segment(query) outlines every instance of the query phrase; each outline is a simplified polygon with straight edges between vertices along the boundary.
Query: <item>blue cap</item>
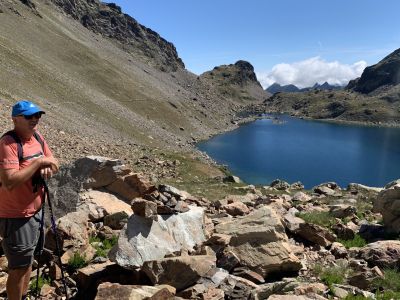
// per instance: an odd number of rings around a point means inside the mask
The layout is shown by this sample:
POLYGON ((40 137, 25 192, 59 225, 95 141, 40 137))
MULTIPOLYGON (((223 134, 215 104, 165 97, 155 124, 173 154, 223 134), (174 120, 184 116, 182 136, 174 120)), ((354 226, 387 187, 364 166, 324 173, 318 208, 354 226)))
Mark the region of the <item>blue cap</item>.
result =
POLYGON ((24 115, 29 116, 27 115, 32 115, 39 112, 44 113, 46 113, 44 111, 40 109, 37 105, 29 101, 25 100, 22 100, 18 102, 12 107, 12 117, 14 117, 20 115, 24 115))

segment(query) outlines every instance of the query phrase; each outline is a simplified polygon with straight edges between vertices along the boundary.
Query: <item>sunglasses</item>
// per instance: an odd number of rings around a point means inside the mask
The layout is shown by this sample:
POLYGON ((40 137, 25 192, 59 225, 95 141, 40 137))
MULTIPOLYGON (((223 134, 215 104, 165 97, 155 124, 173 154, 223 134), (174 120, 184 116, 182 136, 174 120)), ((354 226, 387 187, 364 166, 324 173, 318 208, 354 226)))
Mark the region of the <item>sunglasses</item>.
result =
POLYGON ((41 118, 42 114, 43 113, 39 112, 31 115, 20 115, 23 116, 26 120, 30 120, 34 118, 39 119, 41 118))

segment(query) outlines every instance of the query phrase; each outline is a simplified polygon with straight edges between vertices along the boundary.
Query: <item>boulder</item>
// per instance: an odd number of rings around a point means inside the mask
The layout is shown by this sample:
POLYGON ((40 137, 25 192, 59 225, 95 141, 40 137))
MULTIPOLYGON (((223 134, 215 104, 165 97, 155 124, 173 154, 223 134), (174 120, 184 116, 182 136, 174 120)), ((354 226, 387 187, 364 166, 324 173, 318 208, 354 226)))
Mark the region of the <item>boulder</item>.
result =
POLYGON ((400 241, 396 240, 388 240, 384 241, 380 241, 369 244, 365 246, 359 250, 359 257, 363 259, 368 262, 369 266, 374 267, 372 266, 377 266, 382 269, 389 268, 396 268, 400 267, 400 241))
POLYGON ((226 182, 233 183, 240 183, 242 182, 239 177, 231 175, 229 175, 223 178, 223 182, 228 183, 226 182))
POLYGON ((240 202, 235 202, 228 204, 221 207, 223 209, 229 214, 233 216, 242 216, 247 214, 251 211, 249 209, 244 203, 240 202))
POLYGON ((371 193, 371 192, 376 194, 382 191, 382 188, 372 187, 367 186, 360 184, 354 183, 350 183, 347 188, 346 190, 352 193, 352 194, 356 194, 360 192, 365 193, 371 193))
POLYGON ((185 299, 194 299, 215 300, 223 300, 225 299, 225 295, 224 291, 215 287, 204 285, 206 284, 199 283, 177 294, 177 296, 178 296, 185 299))
POLYGON ((158 216, 157 222, 137 215, 132 215, 128 220, 127 226, 121 230, 117 245, 110 251, 109 256, 112 261, 116 262, 121 266, 128 269, 134 269, 142 266, 144 262, 164 258, 165 255, 184 249, 192 250, 194 246, 200 245, 206 240, 205 225, 205 218, 204 209, 199 207, 190 206, 189 212, 173 215, 158 216))
MULTIPOLYGON (((59 242, 60 248, 66 250, 72 247, 73 248, 78 249, 89 244, 89 237, 87 228, 88 226, 87 214, 83 211, 78 211, 76 212, 69 213, 63 217, 57 220, 56 226, 58 235, 60 240, 59 242)), ((55 237, 50 227, 46 234, 45 247, 54 251, 56 250, 55 237)))
POLYGON ((115 283, 106 282, 99 285, 97 295, 95 300, 142 300, 146 299, 151 300, 171 300, 175 299, 173 289, 172 287, 164 285, 156 286, 148 286, 126 285, 122 285, 115 283))
POLYGON ((346 248, 341 243, 335 242, 333 242, 330 250, 333 255, 334 255, 336 259, 343 258, 347 258, 348 256, 348 252, 346 248))
POLYGON ((109 227, 114 230, 119 230, 123 228, 127 222, 129 215, 123 211, 115 213, 105 216, 104 219, 104 225, 109 227))
POLYGON ((375 279, 381 278, 385 277, 384 276, 381 270, 376 266, 372 269, 366 268, 365 269, 351 274, 348 279, 348 283, 353 286, 357 287, 363 290, 370 290, 372 287, 372 283, 377 280, 375 279))
POLYGON ((137 174, 130 173, 130 174, 123 176, 118 178, 110 184, 105 187, 108 191, 114 194, 118 195, 118 196, 123 198, 124 200, 129 202, 135 198, 143 196, 146 194, 150 193, 155 190, 155 186, 152 185, 143 179, 137 174))
POLYGON ((327 229, 318 225, 310 223, 301 223, 300 225, 299 223, 299 227, 295 232, 295 234, 298 235, 304 239, 324 247, 330 246, 336 239, 336 236, 333 234, 327 229))
POLYGON ((333 225, 332 224, 331 228, 338 238, 346 240, 350 240, 354 238, 356 233, 355 230, 348 226, 340 223, 338 223, 333 225))
POLYGON ((399 179, 386 185, 382 191, 378 195, 374 203, 373 211, 381 213, 383 218, 383 222, 388 231, 396 233, 400 233, 400 179, 399 179))
POLYGON ((120 212, 124 212, 130 216, 133 212, 130 205, 111 194, 106 192, 94 190, 89 190, 81 193, 80 196, 80 202, 83 203, 79 207, 80 210, 85 210, 84 206, 86 206, 88 213, 89 219, 93 221, 97 221, 101 219, 105 216, 120 212))
POLYGON ((104 187, 109 185, 115 181, 118 177, 128 175, 130 171, 120 160, 97 156, 89 156, 79 159, 75 163, 75 172, 85 179, 83 181, 83 189, 94 189, 104 187))
POLYGON ((290 188, 290 184, 285 181, 279 180, 281 179, 277 179, 275 180, 270 183, 270 187, 272 187, 278 190, 286 190, 290 188))
POLYGON ((257 288, 257 285, 249 280, 236 276, 232 275, 228 275, 221 283, 218 287, 223 290, 225 295, 225 299, 248 299, 250 296, 252 291, 257 288))
POLYGON ((166 185, 159 185, 159 191, 163 193, 165 193, 165 192, 177 197, 181 200, 185 200, 192 197, 188 192, 184 191, 182 191, 172 186, 166 185))
POLYGON ((154 202, 150 201, 140 198, 135 198, 132 202, 131 208, 135 214, 145 218, 148 218, 156 221, 157 219, 157 204, 154 202))
POLYGON ((264 206, 259 209, 246 216, 237 218, 217 225, 215 229, 217 233, 230 235, 231 239, 228 247, 225 249, 227 253, 232 253, 231 257, 236 257, 242 266, 246 266, 251 270, 265 277, 270 273, 281 271, 297 271, 301 268, 301 264, 297 257, 293 254, 287 241, 285 230, 277 214, 270 207, 264 206))
POLYGON ((83 268, 82 268, 77 271, 77 275, 74 277, 76 280, 79 286, 84 289, 93 284, 99 279, 107 274, 107 266, 111 266, 115 263, 108 262, 104 262, 106 263, 96 264, 92 264, 83 268))
POLYGON ((284 223, 286 230, 287 228, 290 232, 294 232, 299 229, 300 224, 305 223, 306 222, 302 219, 292 214, 288 213, 283 217, 283 225, 284 223))
POLYGON ((168 258, 152 261, 148 261, 144 263, 142 269, 154 284, 167 284, 173 286, 179 291, 186 289, 194 284, 216 266, 216 260, 215 256, 203 255, 198 256, 184 256, 168 258))
POLYGON ((354 206, 341 204, 342 205, 333 205, 329 207, 330 209, 330 211, 329 211, 332 216, 336 218, 343 218, 352 216, 358 212, 354 206))
POLYGON ((295 193, 292 199, 294 201, 305 202, 309 202, 312 198, 312 197, 303 192, 298 192, 296 193, 295 193))

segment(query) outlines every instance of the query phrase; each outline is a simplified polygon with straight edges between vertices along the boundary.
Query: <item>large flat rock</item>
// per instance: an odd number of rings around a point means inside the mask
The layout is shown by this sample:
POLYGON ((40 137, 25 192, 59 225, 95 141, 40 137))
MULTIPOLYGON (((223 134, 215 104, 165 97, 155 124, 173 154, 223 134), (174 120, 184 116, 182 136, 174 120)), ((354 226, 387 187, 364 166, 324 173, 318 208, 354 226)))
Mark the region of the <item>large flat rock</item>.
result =
POLYGON ((109 256, 112 261, 125 268, 130 269, 134 269, 142 266, 144 262, 161 259, 167 254, 175 252, 184 249, 192 250, 195 245, 200 245, 206 240, 205 225, 205 217, 204 208, 191 206, 189 212, 172 215, 159 215, 157 221, 146 219, 137 215, 132 215, 129 219, 126 227, 122 229, 116 246, 110 251, 109 256))
POLYGON ((296 272, 301 268, 301 264, 298 258, 292 253, 284 227, 279 217, 271 207, 263 206, 249 215, 231 220, 217 225, 215 229, 217 233, 230 235, 231 237, 227 250, 234 254, 239 260, 239 264, 247 267, 251 270, 256 272, 264 277, 271 273, 283 271, 286 272, 296 272))

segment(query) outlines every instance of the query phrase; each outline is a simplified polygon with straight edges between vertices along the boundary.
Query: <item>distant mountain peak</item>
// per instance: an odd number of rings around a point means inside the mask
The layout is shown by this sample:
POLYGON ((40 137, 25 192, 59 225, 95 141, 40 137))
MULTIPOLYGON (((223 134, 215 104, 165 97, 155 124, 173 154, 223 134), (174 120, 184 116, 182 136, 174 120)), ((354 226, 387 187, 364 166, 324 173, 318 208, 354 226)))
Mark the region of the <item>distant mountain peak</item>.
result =
POLYGON ((280 84, 276 83, 273 84, 265 90, 273 94, 279 92, 303 92, 311 90, 319 89, 320 90, 338 90, 344 88, 341 86, 335 85, 331 85, 327 82, 324 82, 321 86, 319 83, 315 83, 312 87, 299 88, 296 86, 292 84, 285 85, 281 86, 280 84))
POLYGON ((381 87, 386 86, 392 86, 400 84, 400 49, 397 49, 386 57, 376 64, 368 67, 364 70, 360 78, 350 81, 347 87, 348 89, 352 89, 355 91, 366 94, 376 90, 381 87))

